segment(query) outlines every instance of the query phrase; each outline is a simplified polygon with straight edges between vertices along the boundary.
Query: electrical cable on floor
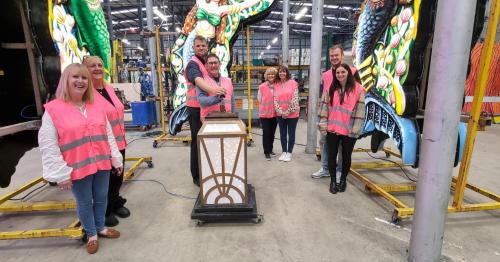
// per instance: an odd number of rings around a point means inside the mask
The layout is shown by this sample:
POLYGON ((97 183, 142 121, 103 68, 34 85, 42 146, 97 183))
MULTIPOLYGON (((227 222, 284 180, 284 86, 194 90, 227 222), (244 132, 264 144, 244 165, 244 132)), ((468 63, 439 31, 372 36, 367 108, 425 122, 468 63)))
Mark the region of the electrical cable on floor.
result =
POLYGON ((366 153, 371 157, 375 159, 381 160, 393 163, 397 165, 402 171, 407 178, 411 181, 413 182, 417 182, 418 181, 409 177, 409 176, 404 169, 403 166, 396 162, 385 158, 379 158, 372 155, 368 152, 364 152, 366 153))
POLYGON ((17 201, 21 201, 25 199, 30 195, 35 192, 41 189, 47 185, 49 183, 45 183, 40 186, 32 190, 22 197, 20 198, 11 198, 8 200, 17 201))
POLYGON ((191 200, 196 200, 197 198, 192 197, 179 194, 168 191, 163 183, 157 180, 153 179, 130 179, 132 180, 127 180, 123 182, 153 182, 161 185, 163 189, 167 194, 172 196, 175 197, 191 200))
MULTIPOLYGON (((303 146, 305 147, 307 145, 299 143, 294 143, 294 145, 303 146)), ((264 135, 258 133, 252 132, 250 133, 255 135, 262 136, 264 135)), ((275 138, 275 140, 281 141, 280 138, 275 138)))

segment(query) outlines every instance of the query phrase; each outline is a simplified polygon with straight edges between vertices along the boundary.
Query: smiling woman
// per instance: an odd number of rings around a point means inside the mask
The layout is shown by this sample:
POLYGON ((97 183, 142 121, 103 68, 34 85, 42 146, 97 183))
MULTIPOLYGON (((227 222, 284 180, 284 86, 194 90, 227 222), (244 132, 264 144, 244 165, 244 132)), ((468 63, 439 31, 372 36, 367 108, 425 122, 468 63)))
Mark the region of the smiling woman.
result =
POLYGON ((108 190, 109 174, 112 166, 121 172, 123 165, 123 160, 111 130, 111 126, 105 112, 97 103, 93 103, 94 95, 89 73, 86 67, 80 64, 70 64, 62 73, 56 93, 56 99, 46 104, 41 126, 38 137, 43 167, 43 178, 50 182, 55 182, 62 189, 71 189, 76 199, 78 216, 89 239, 87 246, 87 252, 91 254, 97 252, 98 246, 97 235, 102 237, 115 238, 119 237, 119 231, 105 228, 106 199, 108 190))
MULTIPOLYGON (((111 125, 114 137, 123 159, 125 158, 125 152, 126 146, 124 122, 124 106, 121 101, 116 95, 112 86, 105 81, 104 61, 98 56, 89 56, 83 58, 83 63, 89 71, 94 89, 93 91, 95 99, 95 103, 106 111, 107 117, 111 125)), ((123 170, 119 171, 113 168, 109 179, 108 202, 105 222, 106 226, 116 226, 119 222, 115 215, 124 218, 130 216, 130 211, 124 206, 126 199, 122 198, 119 193, 123 180, 122 178, 123 170)))

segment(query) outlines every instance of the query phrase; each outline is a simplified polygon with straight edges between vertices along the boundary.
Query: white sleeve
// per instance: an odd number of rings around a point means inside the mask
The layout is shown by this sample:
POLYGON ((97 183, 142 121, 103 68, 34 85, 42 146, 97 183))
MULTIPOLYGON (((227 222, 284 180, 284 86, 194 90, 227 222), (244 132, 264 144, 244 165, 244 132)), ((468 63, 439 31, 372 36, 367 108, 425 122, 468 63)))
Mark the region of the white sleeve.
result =
POLYGON ((119 150, 110 124, 108 120, 106 120, 106 128, 108 140, 109 146, 110 144, 111 154, 111 158, 112 166, 116 168, 122 167, 123 165, 123 158, 119 150))
POLYGON ((38 138, 39 148, 41 152, 43 169, 42 171, 42 175, 44 179, 50 182, 54 182, 58 183, 67 180, 71 178, 71 173, 73 169, 67 165, 62 156, 58 143, 58 138, 57 131, 50 116, 48 112, 45 112, 42 118, 42 124, 38 134, 38 138))

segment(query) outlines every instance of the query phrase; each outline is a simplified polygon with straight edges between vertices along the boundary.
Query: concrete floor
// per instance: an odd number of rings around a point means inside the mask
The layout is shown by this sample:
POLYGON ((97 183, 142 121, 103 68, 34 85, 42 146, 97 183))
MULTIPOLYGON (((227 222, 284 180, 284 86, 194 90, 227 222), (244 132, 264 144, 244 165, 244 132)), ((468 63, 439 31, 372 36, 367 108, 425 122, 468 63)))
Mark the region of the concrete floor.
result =
MULTIPOLYGON (((81 241, 63 238, 54 238, 0 241, 1 261, 162 261, 406 261, 412 225, 411 220, 403 220, 399 226, 390 223, 393 206, 381 197, 365 192, 362 183, 350 177, 346 193, 333 195, 328 192, 329 179, 311 179, 310 174, 318 169, 320 165, 315 156, 303 153, 306 139, 306 123, 300 120, 297 135, 297 143, 292 162, 284 163, 273 159, 270 163, 264 160, 261 147, 261 136, 254 135, 255 145, 248 149, 248 169, 249 181, 255 186, 259 212, 265 216, 262 224, 246 223, 209 223, 200 227, 189 218, 195 200, 171 196, 165 192, 160 184, 149 181, 129 182, 124 185, 122 192, 128 200, 127 206, 132 212, 131 218, 121 219, 117 228, 123 235, 117 240, 101 239, 99 252, 92 256, 88 255, 81 241)), ((495 211, 452 214, 448 215, 443 246, 443 261, 500 261, 500 210, 495 211)), ((166 143, 156 149, 152 148, 152 138, 133 141, 127 149, 127 156, 153 156, 154 169, 143 168, 136 172, 135 179, 160 181, 168 191, 188 197, 195 197, 198 188, 192 184, 188 166, 189 147, 176 143, 166 143)), ((487 132, 479 132, 471 166, 470 182, 481 185, 494 192, 500 193, 500 182, 498 178, 500 145, 500 124, 488 128, 487 132)), ((5 231, 64 227, 76 219, 74 211, 63 212, 20 214, 0 214, 0 231, 5 231)), ((40 174, 41 162, 38 149, 33 149, 24 156, 9 188, 0 189, 1 196, 40 174)), ((30 197, 29 201, 41 201, 59 199, 72 199, 72 195, 56 188, 45 188, 30 197)), ((369 171, 368 176, 379 182, 407 182, 399 169, 380 171, 369 171)), ((485 201, 482 197, 468 190, 466 194, 466 201, 485 201)), ((352 159, 358 161, 371 159, 366 153, 356 153, 352 159)), ((414 194, 403 194, 400 199, 409 204, 413 204, 414 194)), ((128 135, 129 142, 142 133, 132 130, 128 135)), ((369 139, 359 140, 356 147, 367 147, 369 139)), ((414 177, 418 171, 407 167, 407 173, 414 177)), ((275 152, 280 152, 279 141, 275 141, 275 152)))

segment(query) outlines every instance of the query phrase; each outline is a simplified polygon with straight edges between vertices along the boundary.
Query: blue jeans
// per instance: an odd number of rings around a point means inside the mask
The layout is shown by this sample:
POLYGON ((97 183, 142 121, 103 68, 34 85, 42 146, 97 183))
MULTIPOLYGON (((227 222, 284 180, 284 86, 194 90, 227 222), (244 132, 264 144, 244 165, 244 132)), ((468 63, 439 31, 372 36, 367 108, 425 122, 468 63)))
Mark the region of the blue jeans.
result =
MULTIPOLYGON (((320 133, 320 146, 321 158, 322 166, 323 170, 328 171, 328 155, 329 155, 328 151, 328 147, 326 144, 326 135, 321 135, 320 133)), ((337 167, 336 171, 337 173, 341 173, 342 167, 342 154, 338 154, 337 161, 337 167)), ((342 152, 342 146, 343 145, 339 144, 339 152, 342 152)))
POLYGON ((292 153, 295 142, 295 138, 296 128, 298 122, 298 118, 285 118, 279 117, 277 118, 278 122, 280 131, 280 137, 282 148, 282 152, 285 152, 292 153), (288 138, 287 140, 287 136, 288 134, 288 138))
POLYGON ((90 175, 82 179, 72 181, 73 183, 72 191, 76 199, 77 209, 77 213, 81 223, 88 237, 92 237, 105 228, 105 216, 107 204, 107 195, 108 191, 110 170, 103 170, 91 175, 90 175))

